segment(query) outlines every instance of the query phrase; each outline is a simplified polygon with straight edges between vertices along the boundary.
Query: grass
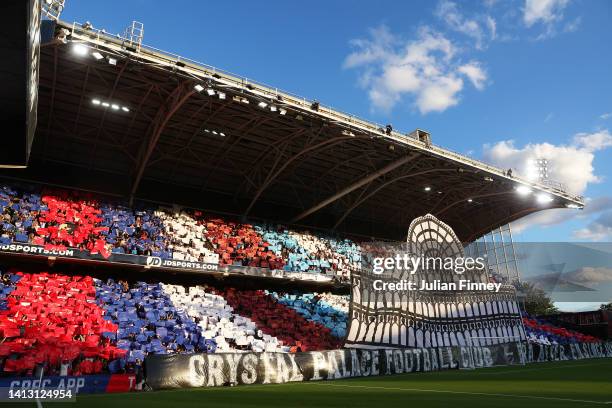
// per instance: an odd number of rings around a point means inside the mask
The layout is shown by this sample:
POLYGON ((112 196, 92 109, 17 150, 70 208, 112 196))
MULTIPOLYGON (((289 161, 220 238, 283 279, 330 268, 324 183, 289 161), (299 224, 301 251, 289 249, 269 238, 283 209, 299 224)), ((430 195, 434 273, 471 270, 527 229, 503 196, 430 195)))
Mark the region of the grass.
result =
MULTIPOLYGON (((57 407, 116 408, 127 406, 132 408, 175 407, 310 407, 323 408, 348 407, 352 408, 367 407, 391 408, 409 405, 420 408, 447 406, 452 408, 469 407, 522 407, 554 408, 573 407, 612 407, 612 359, 593 359, 589 360, 534 364, 526 366, 511 366, 465 371, 449 371, 327 381, 284 384, 174 390, 140 393, 79 396, 76 403, 44 403, 45 406, 57 407)), ((28 406, 22 403, 14 406, 28 406)))

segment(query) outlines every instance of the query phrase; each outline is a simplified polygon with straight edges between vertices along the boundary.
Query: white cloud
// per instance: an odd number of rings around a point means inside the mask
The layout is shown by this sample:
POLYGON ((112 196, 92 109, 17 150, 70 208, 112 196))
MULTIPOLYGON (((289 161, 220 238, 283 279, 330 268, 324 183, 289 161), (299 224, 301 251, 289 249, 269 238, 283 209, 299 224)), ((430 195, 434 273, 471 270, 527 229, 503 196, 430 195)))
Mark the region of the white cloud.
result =
POLYGON ((490 16, 486 16, 485 20, 491 37, 491 40, 495 40, 497 36, 497 24, 495 19, 494 19, 490 16))
POLYGON ((570 1, 568 0, 525 0, 525 5, 523 9, 523 21, 527 28, 538 25, 544 27, 544 31, 537 36, 535 40, 541 40, 554 37, 559 31, 568 32, 573 32, 577 30, 581 23, 581 17, 577 17, 571 21, 564 24, 563 22, 565 10, 570 1))
POLYGON ((612 239, 612 205, 608 207, 608 211, 602 213, 585 227, 574 232, 574 237, 581 239, 585 239, 595 241, 603 241, 612 239))
POLYGON ((478 61, 472 61, 467 64, 459 64, 457 47, 443 35, 427 27, 420 28, 415 40, 403 41, 391 33, 385 26, 370 30, 370 38, 355 40, 350 43, 357 49, 345 58, 344 68, 359 68, 363 70, 359 83, 368 90, 368 95, 374 108, 389 111, 406 95, 413 97, 416 108, 423 114, 443 111, 459 102, 461 92, 464 88, 464 77, 468 78, 471 83, 479 90, 483 89, 487 78, 487 73, 478 61))
POLYGON ((425 113, 439 111, 443 111, 449 107, 456 105, 458 102, 458 92, 463 88, 463 81, 453 75, 447 76, 440 76, 426 84, 419 93, 416 102, 421 113, 425 113))
POLYGON ((612 117, 612 112, 608 112, 610 113, 605 113, 601 115, 600 114, 600 119, 606 120, 612 117))
POLYGON ((575 238, 593 241, 602 241, 609 240, 612 236, 612 227, 603 225, 598 223, 593 223, 588 226, 579 230, 575 231, 574 236, 575 238))
MULTIPOLYGON (((600 197, 593 199, 585 198, 585 206, 583 210, 551 209, 544 211, 533 213, 512 223, 512 228, 517 234, 534 226, 544 227, 548 227, 566 222, 572 219, 579 219, 584 220, 593 216, 604 213, 612 208, 612 197, 600 197)), ((601 237, 602 228, 596 223, 591 222, 588 226, 580 230, 574 232, 574 237, 582 239, 599 240, 603 239, 593 239, 597 236, 601 237)))
POLYGON ((597 132, 589 134, 590 133, 579 133, 574 136, 574 144, 592 152, 603 150, 611 146, 612 146, 612 136, 608 130, 602 130, 597 132))
POLYGON ((523 12, 523 22, 529 27, 537 23, 550 24, 563 18, 563 12, 570 0, 525 0, 525 4, 523 12))
POLYGON ((476 62, 470 62, 470 63, 463 65, 458 68, 458 72, 465 74, 472 83, 475 88, 479 90, 484 89, 485 82, 487 78, 486 72, 481 67, 480 63, 476 62))
POLYGON ((448 0, 441 0, 438 5, 435 12, 436 16, 442 20, 452 30, 463 34, 473 39, 475 43, 475 46, 478 50, 484 48, 486 42, 490 39, 494 39, 496 34, 496 21, 489 15, 484 16, 479 14, 467 17, 461 13, 456 3, 448 0))
MULTIPOLYGON (((529 162, 536 158, 545 158, 549 160, 548 167, 551 180, 563 183, 569 193, 579 195, 584 194, 589 184, 602 182, 602 177, 596 174, 593 165, 596 152, 600 151, 612 146, 612 136, 607 129, 589 134, 581 133, 574 136, 571 143, 558 145, 548 143, 530 144, 517 148, 512 140, 502 141, 495 144, 484 146, 484 159, 502 168, 513 168, 516 174, 525 175, 529 166, 529 162)), ((603 197, 597 199, 587 200, 585 209, 580 211, 561 209, 553 209, 535 213, 521 219, 511 224, 516 233, 535 226, 549 226, 563 223, 574 217, 580 217, 584 218, 598 214, 604 214, 608 209, 612 209, 612 197, 603 197)), ((593 239, 609 232, 606 228, 612 228, 612 215, 608 226, 605 222, 607 218, 602 219, 579 232, 574 233, 576 237, 593 239)))
POLYGON ((360 52, 356 52, 351 54, 344 60, 344 68, 350 68, 378 61, 385 58, 391 51, 395 41, 395 39, 388 29, 384 24, 378 27, 369 29, 369 34, 375 41, 357 39, 351 40, 351 45, 360 50, 360 52))
POLYGON ((580 26, 582 22, 582 18, 581 17, 577 17, 571 21, 566 24, 565 25, 563 29, 564 32, 568 32, 569 33, 577 31, 580 26))
POLYGON ((515 147, 513 140, 502 141, 492 146, 486 145, 484 151, 484 159, 503 168, 512 168, 520 175, 527 176, 530 161, 537 158, 548 159, 548 167, 550 179, 563 183, 571 194, 583 194, 588 184, 600 182, 602 177, 595 175, 593 165, 594 153, 612 146, 612 136, 607 129, 589 134, 584 133, 576 134, 570 144, 555 145, 550 143, 528 144, 521 148, 515 147))
POLYGON ((569 272, 564 274, 563 277, 567 279, 577 283, 594 285, 599 283, 612 282, 612 268, 604 267, 583 267, 575 271, 569 272))

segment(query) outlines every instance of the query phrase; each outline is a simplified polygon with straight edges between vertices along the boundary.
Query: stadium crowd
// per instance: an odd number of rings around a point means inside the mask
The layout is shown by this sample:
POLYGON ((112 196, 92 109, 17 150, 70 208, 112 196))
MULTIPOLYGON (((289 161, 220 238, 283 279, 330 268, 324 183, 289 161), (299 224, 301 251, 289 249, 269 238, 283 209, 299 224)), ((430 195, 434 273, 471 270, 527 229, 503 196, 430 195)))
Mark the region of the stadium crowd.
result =
POLYGON ((560 344, 562 345, 576 343, 594 343, 602 341, 595 337, 574 331, 561 327, 555 326, 544 319, 532 317, 523 312, 523 324, 525 328, 527 339, 530 343, 546 345, 555 345, 560 344))
POLYGON ((121 254, 155 256, 160 258, 279 270, 323 274, 345 280, 349 278, 351 271, 359 268, 361 253, 359 245, 351 240, 312 234, 306 231, 295 231, 279 225, 236 222, 196 211, 168 208, 131 208, 97 198, 90 194, 48 189, 34 192, 25 192, 6 185, 0 187, 0 244, 9 244, 15 242, 44 246, 46 250, 64 250, 68 248, 75 248, 108 258, 112 253, 121 254))
POLYGON ((132 372, 139 373, 146 355, 202 352, 255 351, 292 352, 341 348, 341 337, 346 331, 348 298, 327 293, 298 295, 202 286, 187 287, 157 283, 138 282, 131 285, 127 281, 100 280, 87 276, 71 276, 44 272, 28 273, 12 270, 3 274, 0 286, 0 375, 35 375, 39 373, 64 375, 132 372), (305 299, 300 304, 283 302, 278 299, 305 299), (308 304, 312 304, 312 314, 305 313, 308 304))
MULTIPOLYGON (((143 361, 148 354, 243 352, 294 352, 340 348, 347 333, 349 297, 323 293, 288 293, 206 286, 184 286, 150 282, 102 281, 89 276, 65 275, 45 272, 29 273, 12 270, 2 274, 0 282, 0 375, 69 375, 130 372, 140 375, 143 361)), ((105 200, 90 194, 48 189, 27 191, 0 184, 0 244, 25 243, 60 250, 75 248, 108 258, 113 254, 156 256, 160 258, 328 275, 344 280, 360 267, 362 247, 353 241, 300 231, 273 224, 236 222, 196 211, 173 208, 132 208, 105 200)), ((529 342, 548 345, 598 341, 598 339, 552 325, 541 319, 524 316, 523 320, 529 342)), ((371 252, 365 242, 363 252, 371 252)))

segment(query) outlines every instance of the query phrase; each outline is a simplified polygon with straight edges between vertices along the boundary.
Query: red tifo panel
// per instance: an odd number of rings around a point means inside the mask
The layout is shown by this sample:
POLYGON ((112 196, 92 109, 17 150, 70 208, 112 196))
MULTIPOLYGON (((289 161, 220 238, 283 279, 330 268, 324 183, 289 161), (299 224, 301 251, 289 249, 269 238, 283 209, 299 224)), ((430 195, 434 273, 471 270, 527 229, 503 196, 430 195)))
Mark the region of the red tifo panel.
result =
POLYGON ((126 352, 112 345, 109 340, 101 336, 103 332, 117 332, 117 325, 103 319, 104 310, 97 305, 95 296, 96 292, 92 277, 70 276, 44 273, 32 274, 24 274, 18 272, 22 277, 8 297, 7 302, 8 310, 0 311, 0 337, 8 337, 0 346, 0 356, 7 356, 17 352, 19 359, 6 359, 4 371, 19 371, 33 369, 37 363, 49 362, 54 365, 64 360, 72 360, 80 356, 101 358, 107 360, 112 360, 123 356, 126 352))
POLYGON ((228 304, 233 307, 235 312, 250 319, 266 334, 277 337, 284 344, 292 347, 292 352, 301 351, 325 350, 338 348, 342 346, 342 342, 331 334, 331 330, 321 324, 306 319, 293 309, 279 303, 275 299, 261 291, 238 290, 231 288, 226 290, 217 290, 218 294, 224 297, 228 304))

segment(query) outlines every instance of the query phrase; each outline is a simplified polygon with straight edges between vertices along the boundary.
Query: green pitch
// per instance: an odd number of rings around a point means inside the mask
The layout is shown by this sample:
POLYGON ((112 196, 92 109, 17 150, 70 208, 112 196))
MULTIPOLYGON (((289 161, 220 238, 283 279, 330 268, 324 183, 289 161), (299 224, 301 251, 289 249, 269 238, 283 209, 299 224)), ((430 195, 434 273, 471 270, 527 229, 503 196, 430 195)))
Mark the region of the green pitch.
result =
POLYGON ((593 359, 589 360, 534 364, 474 370, 450 371, 340 380, 272 385, 262 385, 178 390, 143 393, 79 396, 76 403, 63 404, 51 403, 44 404, 53 407, 117 408, 122 407, 140 408, 165 407, 179 408, 186 407, 307 407, 391 408, 411 406, 420 408, 435 407, 457 408, 462 407, 539 407, 612 407, 612 359, 593 359))

